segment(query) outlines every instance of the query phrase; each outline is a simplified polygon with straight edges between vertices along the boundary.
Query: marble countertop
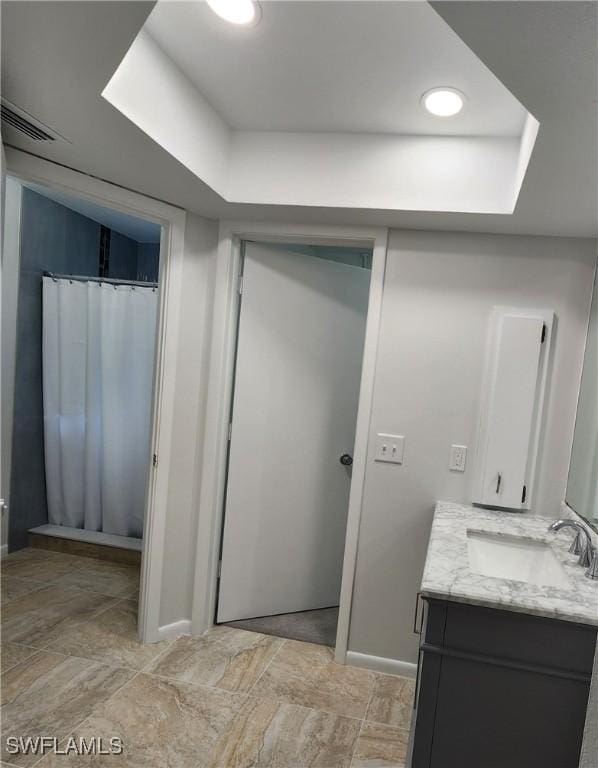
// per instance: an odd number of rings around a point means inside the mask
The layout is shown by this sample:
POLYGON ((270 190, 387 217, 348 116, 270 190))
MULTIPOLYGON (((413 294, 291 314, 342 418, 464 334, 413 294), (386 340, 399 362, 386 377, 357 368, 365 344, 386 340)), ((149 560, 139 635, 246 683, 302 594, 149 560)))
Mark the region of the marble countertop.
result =
POLYGON ((422 596, 520 612, 584 624, 598 626, 598 582, 585 578, 585 569, 577 565, 577 557, 567 552, 574 534, 570 529, 564 529, 555 534, 547 531, 551 519, 532 513, 510 513, 439 501, 436 508, 428 549, 421 589, 422 596), (482 575, 470 571, 467 541, 468 530, 520 537, 548 543, 567 574, 572 587, 565 589, 482 575))

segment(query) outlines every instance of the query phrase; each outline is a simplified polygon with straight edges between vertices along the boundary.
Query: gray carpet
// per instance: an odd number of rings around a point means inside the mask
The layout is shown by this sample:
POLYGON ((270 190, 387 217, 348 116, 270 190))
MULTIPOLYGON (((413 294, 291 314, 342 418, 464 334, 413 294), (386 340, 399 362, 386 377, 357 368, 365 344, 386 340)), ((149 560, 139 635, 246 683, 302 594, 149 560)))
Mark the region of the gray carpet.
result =
POLYGON ((329 646, 335 645, 338 616, 338 607, 331 607, 322 609, 241 620, 227 623, 228 626, 280 637, 329 646))

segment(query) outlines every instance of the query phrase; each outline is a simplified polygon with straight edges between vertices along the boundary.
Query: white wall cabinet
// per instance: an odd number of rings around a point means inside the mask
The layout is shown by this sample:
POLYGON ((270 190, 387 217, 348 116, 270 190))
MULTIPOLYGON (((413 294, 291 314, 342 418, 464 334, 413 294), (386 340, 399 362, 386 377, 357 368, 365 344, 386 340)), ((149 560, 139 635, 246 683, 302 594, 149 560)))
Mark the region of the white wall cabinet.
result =
POLYGON ((481 400, 481 411, 476 464, 476 477, 473 502, 483 505, 523 510, 531 507, 541 429, 554 315, 552 311, 495 306, 490 319, 488 355, 481 400))

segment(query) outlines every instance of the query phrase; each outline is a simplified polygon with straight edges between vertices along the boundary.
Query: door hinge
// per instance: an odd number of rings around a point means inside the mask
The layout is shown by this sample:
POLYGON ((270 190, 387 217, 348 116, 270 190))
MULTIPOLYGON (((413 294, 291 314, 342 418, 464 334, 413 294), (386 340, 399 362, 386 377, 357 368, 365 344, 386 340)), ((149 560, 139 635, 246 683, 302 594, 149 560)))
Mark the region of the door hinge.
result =
POLYGON ((153 468, 158 466, 158 457, 156 453, 154 453, 152 459, 153 468))
POLYGON ((545 323, 544 323, 542 328, 541 339, 541 343, 543 343, 545 342, 547 327, 545 323))
POLYGON ((217 568, 217 577, 219 578, 221 577, 222 567, 222 560, 219 560, 217 568))
POLYGON ((523 503, 526 501, 527 491, 526 485, 523 486, 522 497, 521 502, 523 503))
POLYGON ((242 295, 243 291, 243 275, 242 272, 239 276, 238 291, 239 295, 242 295))
POLYGON ((232 433, 232 422, 229 422, 228 427, 227 441, 229 442, 231 441, 232 433))

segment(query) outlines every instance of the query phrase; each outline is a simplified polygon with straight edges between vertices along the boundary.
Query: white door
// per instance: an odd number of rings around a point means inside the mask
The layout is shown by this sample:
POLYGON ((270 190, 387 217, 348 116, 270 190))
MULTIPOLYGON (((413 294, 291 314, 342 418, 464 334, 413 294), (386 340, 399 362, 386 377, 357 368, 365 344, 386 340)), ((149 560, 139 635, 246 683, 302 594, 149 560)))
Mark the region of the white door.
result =
POLYGON ((239 323, 220 584, 217 620, 221 622, 338 605, 351 471, 339 462, 342 454, 353 452, 370 277, 368 270, 284 250, 278 246, 246 244, 242 293, 239 323))
MULTIPOLYGON (((4 408, 4 389, 5 383, 1 365, 0 367, 0 481, 0 557, 7 552, 7 534, 5 518, 5 497, 7 493, 4 487, 4 474, 2 465, 5 451, 8 447, 5 443, 4 408)), ((5 196, 6 182, 4 145, 0 143, 0 220, 5 223, 5 196)), ((3 232, 0 236, 0 247, 2 251, 0 258, 0 339, 2 335, 2 314, 3 306, 2 301, 3 283, 2 279, 3 273, 4 255, 3 232)))

